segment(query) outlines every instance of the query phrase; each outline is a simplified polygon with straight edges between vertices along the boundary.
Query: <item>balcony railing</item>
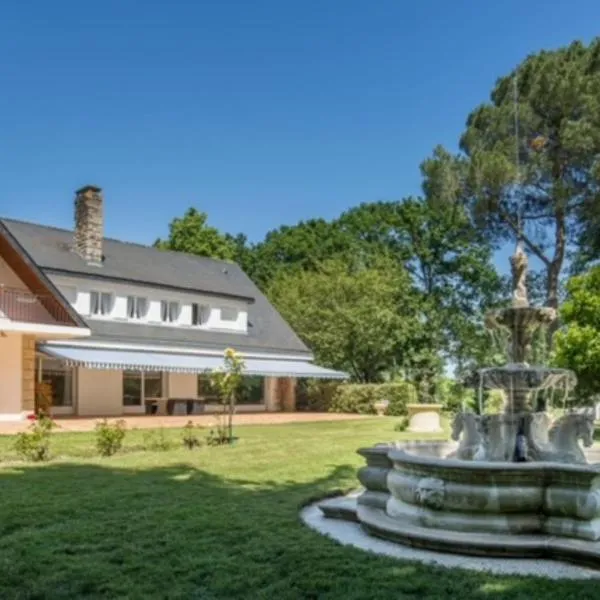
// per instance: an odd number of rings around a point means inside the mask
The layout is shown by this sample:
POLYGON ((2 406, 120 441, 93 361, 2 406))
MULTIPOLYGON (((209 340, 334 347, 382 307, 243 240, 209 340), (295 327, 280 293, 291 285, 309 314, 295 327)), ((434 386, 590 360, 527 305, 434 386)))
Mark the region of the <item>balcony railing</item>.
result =
POLYGON ((0 283, 0 319, 7 319, 18 322, 54 325, 72 325, 72 319, 66 309, 61 306, 52 296, 37 295, 28 291, 7 287, 0 283))

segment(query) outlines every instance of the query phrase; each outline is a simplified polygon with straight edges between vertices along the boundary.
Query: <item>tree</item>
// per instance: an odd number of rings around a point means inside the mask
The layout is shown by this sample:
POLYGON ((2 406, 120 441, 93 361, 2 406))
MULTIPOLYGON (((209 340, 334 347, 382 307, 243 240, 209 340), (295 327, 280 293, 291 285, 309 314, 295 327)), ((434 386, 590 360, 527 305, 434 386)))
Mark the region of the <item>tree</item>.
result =
POLYGON ((312 271, 294 270, 280 272, 271 283, 267 293, 283 316, 306 343, 313 349, 318 361, 327 366, 349 372, 355 380, 362 382, 379 381, 385 371, 393 367, 395 361, 402 363, 411 362, 406 354, 413 351, 410 342, 422 327, 417 316, 416 302, 407 273, 397 263, 381 257, 377 265, 366 267, 346 262, 339 259, 326 261, 312 271))
POLYGON ((207 225, 207 214, 192 207, 187 210, 182 218, 174 218, 169 225, 169 236, 167 240, 157 239, 154 246, 161 249, 171 250, 220 259, 233 260, 237 250, 234 238, 220 233, 216 228, 207 225))
POLYGON ((247 272, 255 282, 265 291, 273 280, 282 270, 295 269, 315 271, 322 262, 337 256, 351 256, 354 240, 343 232, 335 221, 329 222, 323 219, 313 219, 306 221, 302 221, 293 226, 283 226, 268 233, 263 241, 255 245, 252 251, 252 264, 247 272))
POLYGON ((578 379, 577 394, 580 399, 590 400, 593 395, 600 394, 600 267, 594 267, 588 273, 571 278, 567 284, 567 298, 562 307, 561 314, 565 327, 556 334, 556 354, 555 361, 558 366, 571 369, 577 374, 578 379))
POLYGON ((422 164, 426 189, 435 190, 437 197, 443 200, 462 201, 468 206, 474 219, 492 240, 499 242, 522 237, 528 251, 543 263, 546 275, 546 304, 557 309, 559 300, 559 280, 569 245, 579 234, 583 215, 594 207, 598 199, 600 136, 600 39, 586 46, 579 41, 555 51, 544 51, 528 57, 510 74, 499 79, 491 94, 491 102, 478 107, 468 117, 467 126, 460 143, 462 154, 453 156, 442 148, 436 148, 432 157, 422 164), (518 93, 518 109, 515 108, 515 82, 518 93))
POLYGON ((491 246, 478 229, 473 226, 464 207, 456 204, 439 202, 431 197, 421 198, 408 197, 398 202, 383 202, 364 204, 345 213, 339 220, 340 226, 361 245, 361 256, 368 263, 369 257, 384 253, 392 257, 410 273, 413 285, 419 297, 420 309, 428 325, 426 338, 422 342, 439 354, 444 354, 463 368, 489 347, 483 328, 483 313, 498 302, 502 288, 502 281, 493 267, 491 246))
POLYGON ((243 385, 245 364, 242 358, 235 350, 229 348, 224 351, 224 368, 220 370, 215 370, 210 373, 210 385, 216 392, 221 405, 221 412, 217 414, 217 423, 215 431, 211 430, 208 440, 208 444, 215 445, 230 444, 234 442, 233 433, 233 418, 237 401, 243 385))

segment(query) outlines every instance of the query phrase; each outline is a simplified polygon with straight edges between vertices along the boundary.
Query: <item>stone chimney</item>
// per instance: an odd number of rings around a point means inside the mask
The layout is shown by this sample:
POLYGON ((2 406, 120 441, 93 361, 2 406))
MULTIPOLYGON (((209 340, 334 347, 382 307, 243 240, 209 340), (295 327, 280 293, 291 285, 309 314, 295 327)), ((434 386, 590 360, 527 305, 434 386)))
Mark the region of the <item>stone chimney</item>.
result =
POLYGON ((101 266, 103 258, 103 200, 101 188, 89 185, 76 191, 75 204, 75 216, 74 249, 87 263, 101 266))

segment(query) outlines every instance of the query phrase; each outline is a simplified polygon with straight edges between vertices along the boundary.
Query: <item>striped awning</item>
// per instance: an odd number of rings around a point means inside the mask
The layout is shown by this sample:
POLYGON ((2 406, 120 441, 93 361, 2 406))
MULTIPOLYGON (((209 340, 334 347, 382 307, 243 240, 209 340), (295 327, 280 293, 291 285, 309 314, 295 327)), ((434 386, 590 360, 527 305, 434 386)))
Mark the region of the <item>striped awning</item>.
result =
MULTIPOLYGON (((43 354, 61 360, 68 366, 77 366, 96 369, 104 369, 154 371, 184 373, 207 373, 224 368, 223 357, 186 354, 147 352, 97 348, 69 347, 43 345, 38 348, 43 354)), ((251 375, 282 377, 337 379, 346 379, 348 374, 318 366, 306 361, 297 360, 244 358, 244 374, 251 375)))

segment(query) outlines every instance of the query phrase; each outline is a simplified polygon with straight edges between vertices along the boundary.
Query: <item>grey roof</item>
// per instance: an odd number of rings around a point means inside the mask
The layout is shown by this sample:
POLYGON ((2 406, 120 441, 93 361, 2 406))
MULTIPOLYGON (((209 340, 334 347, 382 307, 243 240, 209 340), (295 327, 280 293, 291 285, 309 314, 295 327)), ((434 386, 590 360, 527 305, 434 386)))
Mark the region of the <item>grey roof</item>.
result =
POLYGON ((107 278, 176 289, 193 291, 222 296, 229 296, 251 300, 257 291, 255 285, 235 263, 182 253, 161 250, 151 247, 105 238, 103 244, 104 260, 102 266, 90 265, 72 250, 73 231, 7 219, 1 219, 5 226, 25 249, 38 266, 48 272, 61 273, 98 278, 107 278))
POLYGON ((53 280, 53 275, 66 274, 88 278, 104 278, 116 281, 128 281, 152 286, 199 292, 224 297, 233 297, 248 300, 248 335, 171 327, 131 324, 114 321, 87 320, 92 332, 91 340, 160 345, 181 345, 196 347, 223 349, 229 346, 248 351, 253 350, 278 353, 310 354, 309 350, 239 266, 233 263, 181 253, 159 250, 155 248, 104 238, 104 261, 101 267, 89 265, 71 250, 73 231, 7 219, 1 219, 4 225, 36 264, 53 280))

